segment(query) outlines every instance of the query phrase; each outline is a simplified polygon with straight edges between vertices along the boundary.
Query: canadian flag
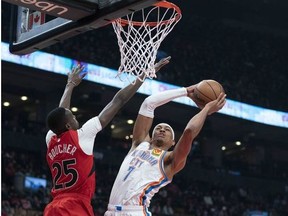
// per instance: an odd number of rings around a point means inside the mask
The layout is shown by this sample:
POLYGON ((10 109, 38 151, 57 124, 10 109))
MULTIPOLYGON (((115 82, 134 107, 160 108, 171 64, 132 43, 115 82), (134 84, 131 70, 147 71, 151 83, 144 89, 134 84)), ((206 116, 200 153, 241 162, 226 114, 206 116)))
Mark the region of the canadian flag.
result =
POLYGON ((43 24, 44 22, 45 24, 45 14, 38 11, 36 11, 32 13, 29 16, 29 30, 39 26, 43 24))

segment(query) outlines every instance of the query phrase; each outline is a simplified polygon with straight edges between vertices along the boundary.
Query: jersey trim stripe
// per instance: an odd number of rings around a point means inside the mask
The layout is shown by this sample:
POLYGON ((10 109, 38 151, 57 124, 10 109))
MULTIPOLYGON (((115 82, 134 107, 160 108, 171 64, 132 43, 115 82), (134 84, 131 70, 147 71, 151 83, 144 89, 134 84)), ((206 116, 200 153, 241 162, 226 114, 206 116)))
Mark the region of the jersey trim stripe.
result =
POLYGON ((163 177, 162 176, 158 182, 154 182, 148 185, 147 186, 145 190, 144 188, 144 190, 140 197, 140 205, 145 205, 145 202, 147 198, 146 195, 150 193, 153 189, 155 189, 159 187, 168 181, 168 179, 163 177))
POLYGON ((144 209, 144 216, 151 216, 151 214, 148 210, 148 208, 144 207, 143 211, 144 209))
POLYGON ((164 169, 164 158, 167 152, 166 150, 161 156, 160 163, 159 162, 159 167, 163 176, 167 179, 168 179, 168 178, 164 169))
POLYGON ((161 171, 162 175, 162 177, 158 180, 160 181, 153 182, 147 185, 144 189, 140 196, 140 205, 144 205, 147 197, 146 195, 150 193, 152 190, 157 188, 164 184, 168 181, 168 179, 164 170, 164 162, 163 164, 165 153, 166 155, 166 151, 161 155, 161 159, 159 161, 159 167, 161 171))

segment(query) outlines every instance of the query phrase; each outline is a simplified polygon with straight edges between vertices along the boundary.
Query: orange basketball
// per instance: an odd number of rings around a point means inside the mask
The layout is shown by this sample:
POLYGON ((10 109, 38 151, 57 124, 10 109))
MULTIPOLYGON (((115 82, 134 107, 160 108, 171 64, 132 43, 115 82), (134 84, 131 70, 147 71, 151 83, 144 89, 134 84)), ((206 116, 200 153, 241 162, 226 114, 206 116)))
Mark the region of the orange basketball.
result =
POLYGON ((204 105, 213 100, 217 99, 221 92, 225 93, 224 92, 224 90, 221 84, 214 80, 204 80, 197 84, 194 92, 194 96, 198 102, 204 105))

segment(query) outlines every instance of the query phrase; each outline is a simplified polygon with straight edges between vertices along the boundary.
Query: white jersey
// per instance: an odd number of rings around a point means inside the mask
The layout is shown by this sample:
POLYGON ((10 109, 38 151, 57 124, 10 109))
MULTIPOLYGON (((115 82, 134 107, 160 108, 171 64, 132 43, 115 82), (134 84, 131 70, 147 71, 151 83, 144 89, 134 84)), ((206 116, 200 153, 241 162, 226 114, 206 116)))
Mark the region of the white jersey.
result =
MULTIPOLYGON (((94 146, 95 138, 98 132, 102 130, 102 126, 98 116, 97 116, 90 119, 79 129, 77 131, 79 142, 79 144, 82 150, 88 155, 93 155, 93 150, 94 146)), ((49 144, 52 137, 53 136, 55 135, 50 129, 46 135, 46 140, 47 148, 49 144)))
POLYGON ((171 182, 166 175, 164 169, 164 164, 163 160, 166 153, 166 151, 159 149, 150 149, 150 143, 146 142, 142 142, 141 144, 126 156, 122 164, 113 186, 110 196, 109 204, 113 205, 130 206, 142 206, 149 207, 151 198, 159 191, 159 189, 171 182))

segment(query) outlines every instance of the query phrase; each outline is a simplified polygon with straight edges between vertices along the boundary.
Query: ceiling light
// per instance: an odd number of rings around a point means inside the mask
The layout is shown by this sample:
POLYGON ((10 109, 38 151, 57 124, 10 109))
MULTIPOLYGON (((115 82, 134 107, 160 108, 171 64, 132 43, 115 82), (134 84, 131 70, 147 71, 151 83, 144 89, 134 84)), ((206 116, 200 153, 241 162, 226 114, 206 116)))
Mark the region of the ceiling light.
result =
POLYGON ((129 138, 128 134, 126 137, 125 135, 125 139, 128 140, 129 138))
POLYGON ((130 136, 131 140, 133 137, 132 133, 130 136))
POLYGON ((7 107, 10 106, 10 102, 5 102, 4 101, 3 106, 7 107))
POLYGON ((128 120, 127 121, 128 124, 133 124, 134 122, 134 121, 130 119, 128 120))
POLYGON ((199 141, 195 140, 193 141, 193 145, 199 145, 199 141))
POLYGON ((113 124, 109 127, 112 129, 116 128, 115 127, 115 125, 113 124))
POLYGON ((241 144, 241 141, 237 141, 234 143, 238 146, 242 145, 241 144))
POLYGON ((26 96, 21 96, 21 100, 24 101, 28 100, 28 97, 26 96))
POLYGON ((225 148, 227 147, 223 146, 220 148, 224 151, 227 149, 225 148))
POLYGON ((72 107, 71 110, 73 112, 77 112, 78 110, 78 108, 76 107, 72 107))

